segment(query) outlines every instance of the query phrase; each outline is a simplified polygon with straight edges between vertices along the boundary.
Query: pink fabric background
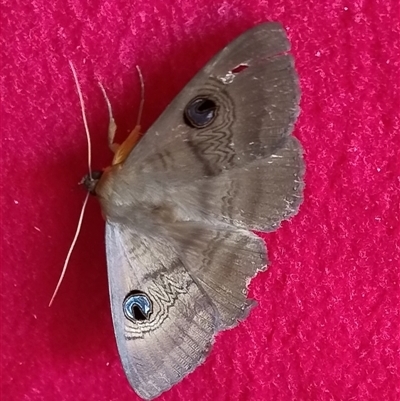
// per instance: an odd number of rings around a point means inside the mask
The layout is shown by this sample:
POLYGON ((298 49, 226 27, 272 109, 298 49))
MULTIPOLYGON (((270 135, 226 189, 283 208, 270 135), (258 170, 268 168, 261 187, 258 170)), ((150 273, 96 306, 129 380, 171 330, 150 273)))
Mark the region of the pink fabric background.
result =
POLYGON ((399 0, 362 1, 224 0, 139 1, 97 0, 87 3, 80 0, 60 1, 28 0, 24 2, 1 2, 1 91, 2 181, 1 330, 2 400, 54 401, 59 400, 132 401, 138 399, 127 383, 117 354, 109 306, 103 233, 104 225, 96 199, 90 200, 81 233, 64 282, 52 308, 47 308, 75 229, 85 192, 76 184, 87 171, 85 136, 77 96, 67 61, 72 60, 76 66, 85 98, 93 145, 93 168, 103 168, 112 161, 106 144, 107 112, 97 81, 101 81, 108 90, 119 128, 118 137, 122 140, 135 123, 139 99, 139 82, 134 66, 139 63, 144 75, 147 93, 142 127, 146 130, 177 93, 213 54, 242 32, 260 22, 274 19, 283 22, 290 37, 302 88, 302 112, 294 132, 304 146, 307 165, 305 200, 299 214, 275 233, 265 236, 272 264, 268 272, 258 275, 251 284, 251 296, 259 300, 259 307, 237 328, 219 335, 208 361, 159 400, 255 401, 322 400, 399 400, 399 347, 400 185, 399 85, 399 0))

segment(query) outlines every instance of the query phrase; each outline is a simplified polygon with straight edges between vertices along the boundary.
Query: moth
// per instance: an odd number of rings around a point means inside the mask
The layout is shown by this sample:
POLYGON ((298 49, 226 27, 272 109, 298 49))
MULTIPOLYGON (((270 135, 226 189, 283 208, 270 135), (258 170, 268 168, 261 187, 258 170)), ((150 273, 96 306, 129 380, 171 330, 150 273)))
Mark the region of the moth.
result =
MULTIPOLYGON (((280 23, 263 23, 242 34, 208 62, 186 86, 139 141, 139 126, 121 145, 111 144, 115 152, 112 165, 100 173, 85 177, 86 188, 98 197, 106 222, 106 251, 113 322, 118 349, 127 378, 136 393, 145 399, 153 399, 181 380, 203 362, 209 353, 217 333, 232 328, 247 317, 255 302, 247 297, 249 281, 257 272, 265 270, 268 262, 264 241, 251 231, 275 231, 283 221, 296 213, 302 201, 304 166, 301 144, 291 135, 299 110, 300 90, 288 39, 280 23)), ((111 113, 110 136, 112 142, 115 127, 111 113)))

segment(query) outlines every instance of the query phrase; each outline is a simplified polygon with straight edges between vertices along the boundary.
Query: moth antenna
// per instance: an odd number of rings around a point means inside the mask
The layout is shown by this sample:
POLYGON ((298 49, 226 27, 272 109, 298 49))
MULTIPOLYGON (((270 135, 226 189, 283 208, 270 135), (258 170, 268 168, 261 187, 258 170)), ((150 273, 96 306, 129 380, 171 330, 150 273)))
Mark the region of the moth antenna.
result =
POLYGON ((113 116, 111 103, 108 97, 105 89, 101 82, 97 82, 101 90, 106 103, 109 115, 108 139, 108 143, 111 150, 113 150, 114 144, 114 138, 116 131, 117 127, 113 116))
POLYGON ((86 117, 84 101, 78 79, 73 63, 69 61, 70 68, 71 68, 75 83, 79 98, 81 109, 84 125, 87 139, 88 147, 88 167, 89 177, 92 178, 91 161, 91 142, 89 130, 87 121, 86 117))
POLYGON ((139 66, 137 64, 136 67, 139 77, 141 89, 141 98, 138 115, 137 124, 136 124, 137 126, 140 125, 142 115, 144 104, 144 82, 142 74, 139 66))
MULTIPOLYGON (((66 272, 67 267, 73 250, 74 248, 81 229, 84 214, 85 210, 89 197, 89 192, 88 192, 84 201, 81 211, 77 227, 74 238, 72 242, 66 257, 61 274, 51 299, 48 306, 51 306, 57 294, 66 272)), ((90 134, 87 121, 84 102, 80 86, 75 68, 72 62, 70 60, 69 63, 74 79, 79 99, 87 140, 88 148, 88 167, 89 177, 92 178, 91 161, 91 143, 90 134)))
POLYGON ((81 211, 75 235, 70 247, 66 258, 63 267, 61 274, 53 294, 48 306, 50 307, 52 304, 56 296, 65 275, 66 271, 72 252, 75 245, 81 229, 84 213, 90 193, 88 192, 84 201, 81 211))

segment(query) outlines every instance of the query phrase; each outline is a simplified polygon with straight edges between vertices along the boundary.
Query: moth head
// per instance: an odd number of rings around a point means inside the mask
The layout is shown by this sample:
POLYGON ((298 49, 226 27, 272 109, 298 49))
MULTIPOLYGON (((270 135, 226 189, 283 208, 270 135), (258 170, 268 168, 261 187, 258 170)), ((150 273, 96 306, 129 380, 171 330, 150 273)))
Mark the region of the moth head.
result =
POLYGON ((88 192, 93 195, 96 195, 95 189, 96 189, 97 184, 101 177, 103 173, 102 171, 94 171, 90 174, 86 174, 88 175, 84 176, 81 182, 85 187, 88 192))

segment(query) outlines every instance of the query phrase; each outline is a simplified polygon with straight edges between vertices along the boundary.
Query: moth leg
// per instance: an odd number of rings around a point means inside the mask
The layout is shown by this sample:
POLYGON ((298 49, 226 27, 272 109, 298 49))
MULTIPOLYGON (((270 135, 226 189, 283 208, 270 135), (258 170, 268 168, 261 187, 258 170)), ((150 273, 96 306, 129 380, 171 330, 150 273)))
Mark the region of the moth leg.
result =
POLYGON ((102 84, 99 81, 99 85, 102 91, 107 107, 109 115, 108 137, 108 143, 109 147, 114 154, 120 146, 114 142, 114 139, 117 128, 113 115, 112 110, 111 104, 109 100, 105 90, 102 84))
MULTIPOLYGON (((140 131, 141 125, 140 127, 141 118, 143 110, 144 102, 144 82, 142 74, 139 66, 136 66, 137 71, 139 76, 141 91, 141 99, 138 114, 137 122, 135 127, 124 142, 120 145, 109 142, 109 146, 114 152, 114 156, 113 160, 112 165, 118 164, 124 162, 132 150, 138 142, 142 135, 140 131)), ((112 139, 114 138, 115 130, 115 124, 112 116, 110 103, 108 100, 109 111, 110 117, 109 140, 110 141, 110 131, 112 128, 112 124, 114 124, 114 131, 112 134, 112 139)))
POLYGON ((141 138, 142 134, 140 131, 141 128, 140 125, 136 125, 136 126, 122 144, 118 145, 119 144, 112 144, 115 148, 114 153, 114 157, 112 163, 114 165, 124 162, 132 150, 141 138))

